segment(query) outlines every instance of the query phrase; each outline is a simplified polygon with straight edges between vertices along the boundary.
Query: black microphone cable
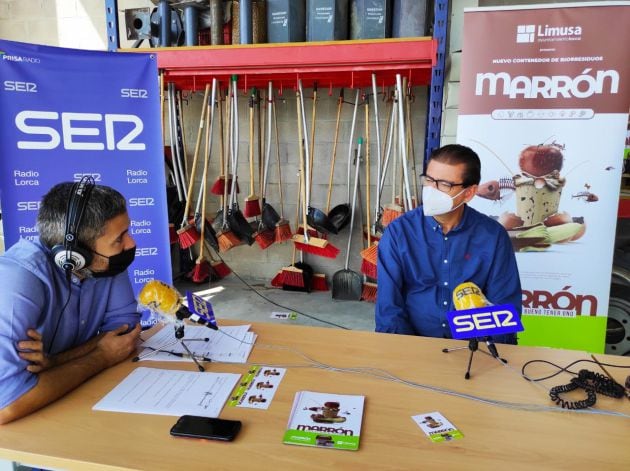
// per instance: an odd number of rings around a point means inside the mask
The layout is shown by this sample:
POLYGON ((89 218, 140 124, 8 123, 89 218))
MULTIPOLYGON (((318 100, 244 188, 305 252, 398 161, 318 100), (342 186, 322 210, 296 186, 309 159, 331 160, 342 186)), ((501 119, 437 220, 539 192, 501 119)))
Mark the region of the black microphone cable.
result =
MULTIPOLYGON (((348 327, 343 326, 330 321, 327 321, 317 317, 305 313, 296 309, 291 308, 280 304, 270 299, 262 294, 258 291, 252 286, 248 283, 236 272, 230 268, 232 272, 236 277, 240 281, 252 291, 257 295, 269 303, 286 310, 297 313, 312 320, 338 328, 345 330, 353 330, 348 327)), ((226 263, 220 255, 220 254, 215 251, 216 255, 222 261, 220 262, 226 263)))

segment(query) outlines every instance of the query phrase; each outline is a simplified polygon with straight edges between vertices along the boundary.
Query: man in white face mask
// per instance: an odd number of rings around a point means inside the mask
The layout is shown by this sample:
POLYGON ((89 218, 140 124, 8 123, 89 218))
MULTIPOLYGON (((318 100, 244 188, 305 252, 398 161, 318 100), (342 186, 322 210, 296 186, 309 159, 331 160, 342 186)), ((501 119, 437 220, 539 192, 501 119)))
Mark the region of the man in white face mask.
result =
MULTIPOLYGON (((498 222, 466 205, 474 198, 480 179, 480 160, 476 153, 468 147, 455 144, 443 146, 432 153, 422 177, 422 205, 398 218, 388 226, 378 246, 378 294, 376 306, 376 331, 403 334, 451 338, 446 313, 453 310, 452 291, 459 284, 468 281, 475 282, 493 304, 513 304, 519 313, 522 307, 520 281, 515 257, 508 234, 498 222)), ((514 334, 494 338, 497 342, 516 343, 514 334)))

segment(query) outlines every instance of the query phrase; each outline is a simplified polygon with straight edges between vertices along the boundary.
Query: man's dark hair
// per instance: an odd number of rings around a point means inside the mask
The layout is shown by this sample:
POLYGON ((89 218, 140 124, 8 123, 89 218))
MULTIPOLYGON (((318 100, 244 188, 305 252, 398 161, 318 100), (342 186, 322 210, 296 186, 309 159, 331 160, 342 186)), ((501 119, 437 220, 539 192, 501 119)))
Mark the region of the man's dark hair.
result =
POLYGON ((450 144, 441 147, 433 151, 429 157, 429 161, 434 160, 450 165, 465 164, 466 168, 463 177, 463 186, 468 187, 472 185, 478 185, 480 182, 481 163, 478 154, 470 148, 459 144, 450 144))
MULTIPOLYGON (((115 217, 127 211, 125 198, 116 190, 110 187, 96 184, 91 193, 85 209, 77 236, 78 243, 88 248, 93 248, 95 240, 104 233, 106 222, 115 217)), ((50 248, 55 245, 62 244, 64 240, 67 206, 72 193, 74 182, 64 182, 53 186, 43 198, 37 218, 37 228, 42 244, 50 248)))

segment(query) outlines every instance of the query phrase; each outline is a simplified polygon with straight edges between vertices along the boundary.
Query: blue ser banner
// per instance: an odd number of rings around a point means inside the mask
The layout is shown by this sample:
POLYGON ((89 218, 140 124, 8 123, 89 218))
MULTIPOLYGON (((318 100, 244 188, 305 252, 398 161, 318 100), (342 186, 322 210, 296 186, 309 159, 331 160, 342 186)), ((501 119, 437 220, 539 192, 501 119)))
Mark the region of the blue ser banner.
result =
MULTIPOLYGON (((153 54, 130 54, 66 49, 0 40, 0 196, 5 242, 8 248, 21 238, 34 239, 38 237, 35 225, 37 213, 42 196, 54 185, 63 181, 79 181, 83 175, 92 175, 97 183, 114 187, 127 198, 131 223, 130 232, 137 244, 136 260, 128 271, 136 294, 148 280, 155 279, 172 282, 169 246, 165 180, 160 113, 157 60, 153 54)), ((150 322, 148 316, 142 320, 145 326, 150 322)))

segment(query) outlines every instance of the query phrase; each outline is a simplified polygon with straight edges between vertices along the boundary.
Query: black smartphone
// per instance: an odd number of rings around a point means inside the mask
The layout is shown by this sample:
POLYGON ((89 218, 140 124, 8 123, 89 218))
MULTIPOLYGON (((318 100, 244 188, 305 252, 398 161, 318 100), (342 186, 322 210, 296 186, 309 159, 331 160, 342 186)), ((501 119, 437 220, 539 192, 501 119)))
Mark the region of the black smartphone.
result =
POLYGON ((236 437, 241 428, 241 421, 230 420, 189 415, 185 415, 180 417, 170 431, 170 435, 181 437, 197 438, 218 440, 231 441, 236 437))

